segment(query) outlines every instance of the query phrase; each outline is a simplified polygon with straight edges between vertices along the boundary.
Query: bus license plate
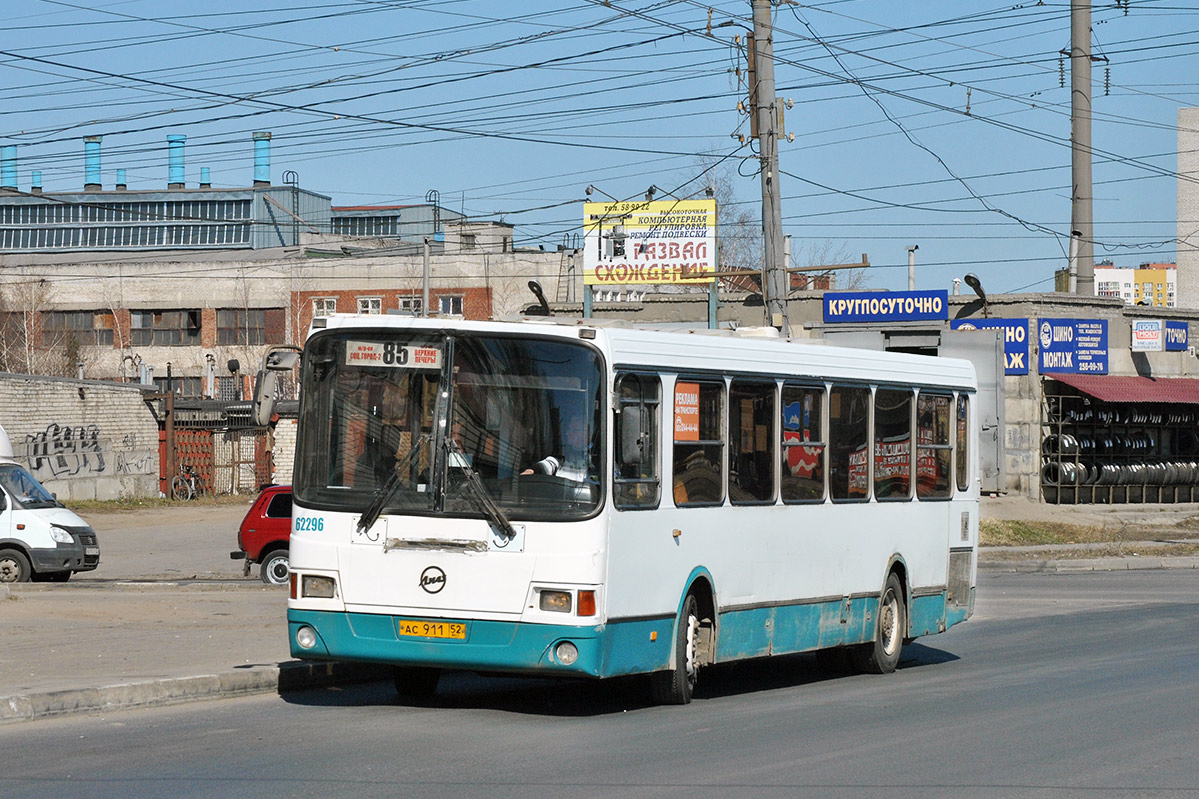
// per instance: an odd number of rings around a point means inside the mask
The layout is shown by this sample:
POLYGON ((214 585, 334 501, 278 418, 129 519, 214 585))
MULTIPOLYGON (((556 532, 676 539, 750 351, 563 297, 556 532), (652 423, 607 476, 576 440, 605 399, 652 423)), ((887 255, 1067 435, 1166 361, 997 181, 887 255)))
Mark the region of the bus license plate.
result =
POLYGON ((421 621, 400 619, 396 621, 399 636, 423 637, 443 639, 464 640, 466 636, 466 627, 465 623, 421 621))

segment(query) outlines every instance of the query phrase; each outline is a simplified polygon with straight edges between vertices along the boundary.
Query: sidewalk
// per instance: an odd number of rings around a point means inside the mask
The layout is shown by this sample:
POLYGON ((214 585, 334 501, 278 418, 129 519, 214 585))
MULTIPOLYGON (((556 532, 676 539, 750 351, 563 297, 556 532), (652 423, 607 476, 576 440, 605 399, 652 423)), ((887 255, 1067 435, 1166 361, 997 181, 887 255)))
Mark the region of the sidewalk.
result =
POLYGON ((346 664, 306 664, 290 660, 287 637, 285 589, 248 579, 240 582, 118 583, 25 584, 0 588, 0 625, 5 643, 0 649, 0 722, 82 712, 96 712, 259 693, 282 692, 335 683, 386 677, 380 669, 346 664))
MULTIPOLYGON (((238 564, 228 559, 230 523, 234 531, 244 509, 189 509, 168 523, 148 512, 133 514, 96 514, 89 519, 101 534, 102 569, 65 584, 29 583, 0 589, 0 723, 81 712, 99 712, 196 700, 293 690, 331 683, 388 678, 389 671, 380 667, 301 663, 290 659, 286 622, 286 589, 241 576, 238 564), (184 559, 178 546, 162 546, 162 561, 149 557, 143 548, 148 540, 162 541, 165 535, 180 535, 195 552, 184 559)), ((1050 560, 1036 557, 1045 547, 1004 548, 1007 558, 994 548, 980 551, 980 571, 1054 572, 1127 569, 1199 568, 1199 557, 1155 557, 1152 553, 1158 542, 1124 542, 1130 557, 1050 560)), ((983 502, 983 518, 1048 518, 1063 521, 1143 526, 1147 530, 1165 529, 1189 516, 1199 515, 1199 505, 1107 508, 1040 505, 1007 497, 983 502)))

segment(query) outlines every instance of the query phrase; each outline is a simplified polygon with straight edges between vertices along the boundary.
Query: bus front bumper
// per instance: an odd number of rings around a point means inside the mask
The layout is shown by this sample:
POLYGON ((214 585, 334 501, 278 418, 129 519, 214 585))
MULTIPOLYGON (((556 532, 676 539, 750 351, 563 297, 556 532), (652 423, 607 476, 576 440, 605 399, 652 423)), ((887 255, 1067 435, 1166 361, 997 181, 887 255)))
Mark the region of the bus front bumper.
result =
MULTIPOLYGON (((466 627, 464 639, 450 639, 400 635, 397 615, 288 610, 291 656, 308 660, 366 662, 472 670, 599 677, 605 676, 604 625, 578 626, 471 620, 462 622, 466 627), (305 648, 297 641, 299 637, 312 645, 305 648), (305 636, 298 635, 306 627, 305 636)), ((455 621, 451 619, 416 619, 420 621, 440 622, 455 621)))

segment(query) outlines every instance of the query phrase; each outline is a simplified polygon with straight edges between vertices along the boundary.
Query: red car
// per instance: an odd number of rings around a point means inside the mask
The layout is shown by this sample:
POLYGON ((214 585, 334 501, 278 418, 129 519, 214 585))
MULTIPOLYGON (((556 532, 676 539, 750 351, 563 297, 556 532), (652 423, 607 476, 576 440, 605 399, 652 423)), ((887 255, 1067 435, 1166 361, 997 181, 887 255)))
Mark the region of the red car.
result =
POLYGON ((245 559, 243 575, 248 575, 253 564, 260 564, 260 576, 264 583, 278 585, 287 584, 289 574, 289 543, 292 514, 292 489, 290 485, 276 485, 265 488, 244 517, 238 532, 238 542, 240 549, 230 553, 231 559, 245 559))

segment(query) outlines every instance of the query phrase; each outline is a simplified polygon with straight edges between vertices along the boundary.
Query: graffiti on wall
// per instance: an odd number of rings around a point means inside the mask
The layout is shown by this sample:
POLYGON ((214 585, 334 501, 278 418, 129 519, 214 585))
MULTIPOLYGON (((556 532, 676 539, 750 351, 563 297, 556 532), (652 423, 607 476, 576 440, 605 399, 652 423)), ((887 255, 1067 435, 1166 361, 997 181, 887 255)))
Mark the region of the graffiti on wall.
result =
POLYGON ((44 432, 26 435, 27 456, 31 471, 40 478, 50 477, 61 478, 85 474, 100 474, 106 471, 106 461, 101 449, 98 425, 72 427, 51 423, 44 432))

